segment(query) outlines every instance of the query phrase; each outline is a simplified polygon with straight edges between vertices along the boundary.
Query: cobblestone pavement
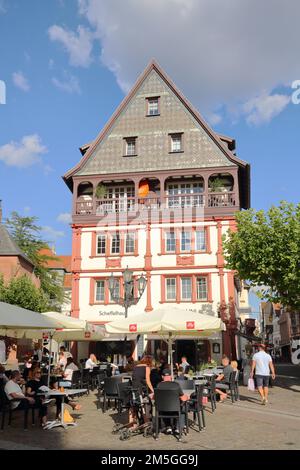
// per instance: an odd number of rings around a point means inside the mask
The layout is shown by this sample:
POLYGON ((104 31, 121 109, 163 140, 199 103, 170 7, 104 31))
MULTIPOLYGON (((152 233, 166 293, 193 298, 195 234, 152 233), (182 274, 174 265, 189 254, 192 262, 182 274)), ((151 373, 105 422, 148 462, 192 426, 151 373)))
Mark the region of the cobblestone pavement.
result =
MULTIPOLYGON (((178 442, 174 436, 168 436, 161 434, 157 442, 151 437, 136 436, 127 441, 121 442, 118 435, 111 435, 112 428, 119 416, 112 410, 104 414, 96 408, 96 396, 92 391, 89 396, 80 398, 82 409, 78 412, 72 413, 78 423, 77 427, 71 427, 66 430, 59 428, 47 431, 42 430, 39 426, 30 427, 26 433, 22 427, 22 414, 15 416, 11 427, 5 426, 4 432, 0 433, 0 449, 113 449, 117 450, 128 449, 155 449, 174 450, 197 449, 202 450, 211 449, 300 449, 300 380, 279 377, 270 391, 269 404, 265 406, 261 405, 257 393, 250 392, 244 387, 240 387, 241 400, 233 404, 228 399, 226 403, 217 406, 217 411, 213 415, 208 406, 206 414, 206 430, 200 433, 191 429, 188 435, 183 438, 183 442, 178 442)), ((50 408, 50 416, 53 412, 55 408, 50 408)))

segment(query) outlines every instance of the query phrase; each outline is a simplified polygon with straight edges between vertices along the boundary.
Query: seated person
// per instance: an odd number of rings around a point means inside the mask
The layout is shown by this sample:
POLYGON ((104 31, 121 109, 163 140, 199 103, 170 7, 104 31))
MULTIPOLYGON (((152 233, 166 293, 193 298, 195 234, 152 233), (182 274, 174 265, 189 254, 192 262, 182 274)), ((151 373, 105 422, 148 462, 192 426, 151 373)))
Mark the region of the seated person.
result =
MULTIPOLYGON (((4 388, 5 394, 6 392, 7 397, 11 402, 11 409, 16 410, 16 409, 21 410, 27 409, 35 405, 35 399, 31 397, 26 397, 23 392, 19 384, 21 381, 21 375, 19 371, 16 370, 11 373, 11 378, 6 384, 4 388)), ((45 417, 43 420, 43 424, 46 423, 45 417)))
POLYGON ((35 402, 35 406, 39 409, 39 415, 42 421, 42 425, 45 425, 47 422, 47 408, 46 404, 50 401, 44 399, 41 395, 41 397, 37 396, 39 389, 44 383, 42 379, 41 369, 37 367, 32 371, 32 378, 27 382, 26 387, 26 396, 34 398, 35 402))
POLYGON ((72 386, 72 380, 73 372, 79 370, 78 366, 75 363, 72 357, 71 356, 67 358, 67 361, 66 366, 64 372, 64 379, 60 381, 59 382, 59 386, 63 387, 67 387, 67 388, 72 386))
POLYGON ((220 397, 220 401, 221 403, 225 401, 227 397, 226 389, 227 390, 228 389, 228 385, 230 380, 230 375, 233 371, 229 358, 225 355, 224 355, 222 359, 223 371, 216 379, 216 392, 220 397))
POLYGON ((4 385, 9 381, 9 380, 5 373, 5 367, 2 365, 0 365, 0 382, 1 380, 4 385))
POLYGON ((85 369, 87 369, 91 370, 98 365, 97 363, 97 359, 95 355, 94 354, 90 354, 89 358, 86 362, 85 365, 85 369))
POLYGON ((162 381, 162 378, 160 368, 161 365, 160 362, 153 360, 152 363, 152 367, 150 373, 150 381, 152 385, 152 386, 154 390, 161 381, 162 381))
MULTIPOLYGON (((176 382, 172 381, 171 373, 170 369, 164 369, 162 373, 162 382, 158 383, 157 390, 166 390, 173 391, 175 390, 178 394, 178 398, 183 402, 188 401, 188 396, 183 393, 180 384, 176 382)), ((166 428, 165 431, 167 435, 172 433, 171 423, 170 419, 166 418, 163 420, 166 428)), ((185 416, 182 412, 180 417, 182 430, 185 428, 185 416)), ((178 434, 179 432, 178 428, 174 429, 175 434, 178 434)))
POLYGON ((186 380, 184 373, 184 370, 180 365, 177 372, 177 380, 186 380))

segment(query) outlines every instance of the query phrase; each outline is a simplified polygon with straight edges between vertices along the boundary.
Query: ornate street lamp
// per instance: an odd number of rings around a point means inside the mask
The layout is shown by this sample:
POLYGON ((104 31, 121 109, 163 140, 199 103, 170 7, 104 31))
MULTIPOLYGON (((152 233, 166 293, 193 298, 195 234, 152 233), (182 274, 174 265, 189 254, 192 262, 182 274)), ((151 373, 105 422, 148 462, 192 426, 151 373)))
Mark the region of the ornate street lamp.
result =
POLYGON ((118 286, 118 279, 114 277, 112 273, 109 279, 109 289, 111 297, 117 304, 122 305, 125 309, 125 318, 127 318, 128 308, 132 305, 136 305, 140 299, 146 287, 147 282, 146 278, 142 275, 138 278, 137 282, 138 290, 138 297, 134 297, 134 283, 133 272, 127 268, 124 270, 123 274, 124 298, 120 297, 118 286))

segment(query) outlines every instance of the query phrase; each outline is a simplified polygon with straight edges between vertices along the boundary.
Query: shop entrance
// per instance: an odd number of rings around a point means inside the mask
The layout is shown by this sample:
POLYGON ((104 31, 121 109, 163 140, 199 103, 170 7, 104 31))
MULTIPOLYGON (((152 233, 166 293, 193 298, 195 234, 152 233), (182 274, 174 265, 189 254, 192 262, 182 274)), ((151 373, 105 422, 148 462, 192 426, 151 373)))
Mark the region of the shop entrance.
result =
POLYGON ((190 365, 195 369, 200 365, 204 363, 208 362, 209 352, 209 340, 177 340, 175 343, 175 362, 180 363, 181 357, 185 356, 190 365))

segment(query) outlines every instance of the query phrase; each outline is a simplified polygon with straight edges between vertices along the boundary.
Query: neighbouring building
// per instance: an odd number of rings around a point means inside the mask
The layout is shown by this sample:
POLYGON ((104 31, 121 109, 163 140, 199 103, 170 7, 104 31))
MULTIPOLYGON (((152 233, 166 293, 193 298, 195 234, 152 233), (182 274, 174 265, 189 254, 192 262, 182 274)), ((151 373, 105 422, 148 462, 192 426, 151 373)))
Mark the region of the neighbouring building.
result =
MULTIPOLYGON (((99 325, 124 316, 123 309, 111 300, 108 285, 109 275, 120 276, 127 265, 137 277, 143 272, 147 280, 147 287, 139 303, 129 309, 129 316, 145 311, 149 316, 153 310, 163 306, 185 308, 211 315, 220 315, 226 324, 226 332, 202 340, 177 338, 176 355, 186 354, 192 363, 196 357, 204 361, 211 357, 220 360, 222 352, 236 357, 236 333, 238 325, 240 293, 235 281, 234 272, 226 268, 222 251, 222 236, 230 229, 235 230, 235 213, 250 206, 250 166, 235 155, 235 139, 217 134, 213 131, 154 60, 148 66, 95 140, 81 148, 82 158, 63 178, 73 194, 72 225, 73 235, 72 258, 72 315, 99 325)), ((89 346, 97 353, 123 351, 123 337, 111 344, 103 341, 89 346)), ((158 337, 148 335, 144 340, 144 348, 155 354, 164 347, 158 337)), ((78 344, 80 356, 87 356, 88 344, 78 344)), ((130 347, 137 356, 136 345, 134 341, 130 347)), ((123 286, 120 281, 119 290, 122 296, 123 286)))

